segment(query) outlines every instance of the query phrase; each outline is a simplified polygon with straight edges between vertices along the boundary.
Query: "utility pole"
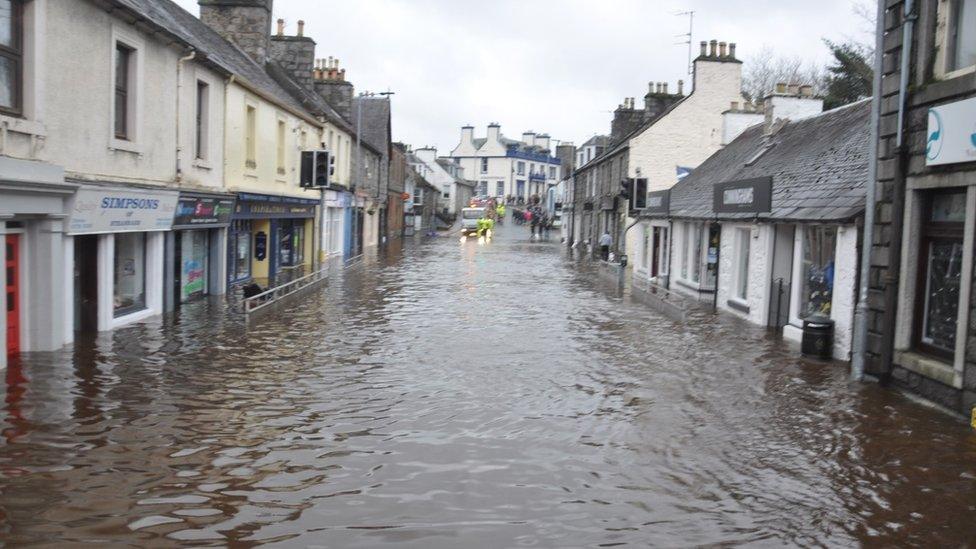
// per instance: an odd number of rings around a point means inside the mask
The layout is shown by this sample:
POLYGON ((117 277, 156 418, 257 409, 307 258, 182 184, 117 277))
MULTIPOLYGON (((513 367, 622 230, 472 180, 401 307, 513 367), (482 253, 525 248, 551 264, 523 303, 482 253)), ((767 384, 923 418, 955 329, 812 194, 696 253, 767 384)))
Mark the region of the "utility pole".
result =
POLYGON ((676 43, 676 45, 687 45, 688 49, 688 74, 693 74, 693 43, 692 39, 693 35, 693 24, 695 11, 685 11, 683 12, 678 12, 673 15, 678 16, 688 16, 689 20, 689 30, 687 34, 680 34, 675 37, 685 37, 687 40, 676 43))

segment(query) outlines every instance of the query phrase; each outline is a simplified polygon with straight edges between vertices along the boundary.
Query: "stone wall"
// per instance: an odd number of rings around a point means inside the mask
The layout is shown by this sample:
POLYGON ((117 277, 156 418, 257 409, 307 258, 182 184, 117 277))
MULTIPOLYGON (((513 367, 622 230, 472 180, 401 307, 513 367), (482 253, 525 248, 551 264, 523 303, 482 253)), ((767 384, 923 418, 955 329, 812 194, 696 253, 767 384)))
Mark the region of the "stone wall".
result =
POLYGON ((269 55, 269 44, 271 32, 271 16, 273 0, 199 0, 200 12, 200 19, 226 39, 239 47, 253 59, 263 66, 269 55))
POLYGON ((354 124, 356 123, 352 118, 352 105, 353 101, 354 87, 352 83, 344 80, 318 80, 314 82, 314 90, 347 121, 354 124))
POLYGON ((313 89, 313 73, 316 43, 310 38, 302 36, 283 36, 277 35, 270 38, 270 57, 288 71, 294 80, 309 90, 313 89))
MULTIPOLYGON (((976 401, 976 301, 960 305, 969 307, 969 327, 965 351, 964 369, 960 387, 953 387, 932 379, 908 364, 899 364, 899 354, 891 350, 911 351, 911 343, 895 337, 893 325, 900 323, 907 334, 916 322, 914 304, 902 298, 894 310, 886 302, 886 291, 910 295, 916 280, 909 280, 901 266, 917 257, 918 250, 911 245, 895 248, 897 236, 905 234, 906 223, 911 217, 911 209, 905 207, 913 196, 921 196, 918 189, 976 185, 976 166, 970 163, 930 168, 926 166, 927 114, 929 107, 976 96, 976 75, 970 74, 947 79, 935 78, 934 60, 937 56, 937 11, 941 2, 927 0, 917 3, 918 17, 910 60, 911 71, 907 103, 904 163, 907 172, 904 178, 899 177, 901 159, 896 144, 899 98, 899 64, 902 53, 903 0, 887 0, 886 7, 880 123, 879 127, 877 201, 869 272, 868 357, 866 369, 869 374, 884 375, 888 367, 883 361, 885 347, 894 358, 890 373, 894 385, 918 394, 943 406, 967 415, 976 401), (905 213, 898 217, 896 209, 905 213)), ((967 218, 975 214, 969 210, 967 218)))

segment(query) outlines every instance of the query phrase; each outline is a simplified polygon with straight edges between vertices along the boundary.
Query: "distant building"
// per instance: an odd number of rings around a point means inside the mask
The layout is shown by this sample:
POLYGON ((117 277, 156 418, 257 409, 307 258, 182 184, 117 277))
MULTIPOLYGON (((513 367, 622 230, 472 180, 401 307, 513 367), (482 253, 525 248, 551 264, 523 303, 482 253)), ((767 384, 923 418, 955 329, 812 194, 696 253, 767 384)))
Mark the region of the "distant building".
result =
POLYGON ((465 170, 466 177, 476 182, 475 194, 479 196, 512 197, 527 200, 533 195, 543 196, 550 185, 555 185, 561 176, 559 159, 552 156, 550 138, 547 134, 523 133, 521 141, 509 139, 502 135, 498 124, 489 124, 485 138, 474 138, 474 127, 468 126, 462 127, 460 144, 449 155, 465 170))
POLYGON ((436 148, 430 147, 414 149, 414 154, 423 164, 422 176, 441 191, 440 211, 450 216, 454 215, 467 205, 474 192, 475 184, 465 179, 465 170, 451 158, 443 157, 438 157, 436 148))
POLYGON ((575 156, 575 168, 581 167, 603 154, 609 141, 609 137, 605 135, 597 135, 592 137, 582 144, 577 150, 575 156))

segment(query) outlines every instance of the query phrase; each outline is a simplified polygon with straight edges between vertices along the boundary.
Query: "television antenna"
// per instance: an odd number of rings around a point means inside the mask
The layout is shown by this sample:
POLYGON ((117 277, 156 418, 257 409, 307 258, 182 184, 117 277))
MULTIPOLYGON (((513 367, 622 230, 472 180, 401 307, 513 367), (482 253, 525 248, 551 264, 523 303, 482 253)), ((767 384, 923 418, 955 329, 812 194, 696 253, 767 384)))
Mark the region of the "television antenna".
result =
POLYGON ((673 13, 676 16, 687 16, 689 20, 689 33, 676 35, 677 38, 685 37, 685 40, 681 42, 675 43, 675 45, 687 45, 688 49, 688 74, 693 74, 693 63, 692 59, 693 51, 692 43, 693 29, 693 24, 695 11, 685 11, 673 13))

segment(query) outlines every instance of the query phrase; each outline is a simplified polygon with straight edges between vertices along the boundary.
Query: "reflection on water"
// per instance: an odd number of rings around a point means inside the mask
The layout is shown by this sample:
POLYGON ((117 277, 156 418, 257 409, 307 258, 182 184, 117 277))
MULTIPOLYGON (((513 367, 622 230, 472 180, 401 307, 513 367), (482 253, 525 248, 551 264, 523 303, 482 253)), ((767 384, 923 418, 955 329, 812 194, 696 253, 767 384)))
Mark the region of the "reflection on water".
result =
POLYGON ((12 363, 5 373, 0 470, 0 540, 9 543, 173 543, 362 546, 462 547, 739 544, 790 545, 964 545, 976 538, 976 436, 963 424, 877 387, 848 383, 843 366, 803 361, 764 331, 729 319, 700 314, 682 326, 607 292, 554 242, 531 242, 524 228, 505 227, 489 242, 443 238, 403 249, 345 272, 304 303, 247 331, 218 301, 197 303, 173 317, 97 336, 58 353, 39 353, 12 363))

